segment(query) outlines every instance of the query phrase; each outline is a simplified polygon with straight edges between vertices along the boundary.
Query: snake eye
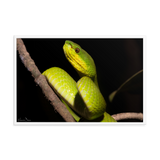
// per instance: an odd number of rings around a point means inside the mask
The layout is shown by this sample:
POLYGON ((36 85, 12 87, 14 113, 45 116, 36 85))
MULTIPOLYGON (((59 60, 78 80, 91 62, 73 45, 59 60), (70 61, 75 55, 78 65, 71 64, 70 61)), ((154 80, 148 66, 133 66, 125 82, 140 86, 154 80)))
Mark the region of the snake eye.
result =
POLYGON ((79 53, 80 51, 79 47, 78 49, 77 47, 75 50, 76 53, 79 53))

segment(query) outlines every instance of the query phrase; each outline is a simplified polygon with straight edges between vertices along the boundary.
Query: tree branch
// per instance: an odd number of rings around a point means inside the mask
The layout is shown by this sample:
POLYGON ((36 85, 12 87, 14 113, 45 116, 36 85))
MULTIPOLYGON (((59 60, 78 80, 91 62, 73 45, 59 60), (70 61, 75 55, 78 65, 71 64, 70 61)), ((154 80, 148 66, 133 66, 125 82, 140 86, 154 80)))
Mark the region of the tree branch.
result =
POLYGON ((24 65, 31 73, 34 78, 36 83, 39 85, 46 97, 51 103, 51 104, 58 113, 63 117, 65 121, 70 122, 75 122, 74 118, 71 115, 64 104, 62 103, 54 92, 48 84, 47 80, 46 80, 45 76, 43 76, 37 67, 27 51, 25 46, 23 42, 20 38, 17 38, 17 49, 20 57, 24 65))
POLYGON ((137 119, 141 121, 143 121, 143 114, 141 113, 127 112, 129 113, 121 113, 112 115, 113 118, 117 121, 125 119, 137 119))

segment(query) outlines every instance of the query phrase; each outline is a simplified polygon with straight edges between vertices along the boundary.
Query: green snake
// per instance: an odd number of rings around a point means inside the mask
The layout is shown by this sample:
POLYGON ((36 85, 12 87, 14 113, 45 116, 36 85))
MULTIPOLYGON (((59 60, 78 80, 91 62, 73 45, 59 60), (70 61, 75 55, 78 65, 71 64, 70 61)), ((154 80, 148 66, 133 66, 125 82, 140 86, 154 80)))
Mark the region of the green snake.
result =
POLYGON ((48 69, 42 73, 47 79, 49 83, 54 90, 60 97, 62 101, 67 107, 67 108, 72 115, 75 119, 76 121, 80 121, 80 117, 88 122, 88 121, 109 122, 116 122, 109 114, 104 111, 106 111, 106 107, 107 105, 104 98, 101 93, 99 88, 97 78, 96 67, 94 61, 90 55, 84 50, 81 47, 81 46, 71 41, 67 40, 66 40, 64 45, 63 47, 64 53, 67 59, 70 63, 76 70, 81 78, 80 79, 77 83, 75 81, 67 72, 62 69, 58 67, 53 67, 49 69, 48 69))

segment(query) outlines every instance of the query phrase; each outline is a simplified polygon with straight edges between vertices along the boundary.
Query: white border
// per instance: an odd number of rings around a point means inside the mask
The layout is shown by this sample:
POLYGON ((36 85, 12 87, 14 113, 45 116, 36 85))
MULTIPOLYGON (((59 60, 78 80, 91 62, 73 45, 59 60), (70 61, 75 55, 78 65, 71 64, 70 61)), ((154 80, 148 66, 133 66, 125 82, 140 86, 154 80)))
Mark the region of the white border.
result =
POLYGON ((17 51, 16 40, 16 36, 14 36, 13 42, 14 46, 13 44, 14 51, 13 58, 13 66, 14 64, 13 69, 13 93, 14 91, 13 96, 13 105, 14 103, 13 111, 14 115, 13 113, 13 119, 14 125, 18 125, 18 122, 16 122, 17 112, 17 51))
POLYGON ((147 126, 149 126, 149 34, 147 34, 147 72, 148 70, 147 75, 147 126))
POLYGON ((143 124, 146 124, 146 103, 145 99, 146 95, 146 62, 145 64, 146 60, 146 38, 147 40, 146 36, 143 36, 143 124))
POLYGON ((13 64, 14 82, 13 81, 14 90, 13 105, 14 103, 13 116, 13 124, 17 126, 25 126, 23 125, 29 126, 33 126, 37 125, 44 126, 48 126, 59 125, 64 126, 68 125, 75 126, 91 126, 95 125, 97 126, 116 125, 122 125, 120 124, 127 125, 145 125, 146 123, 146 111, 145 107, 146 105, 145 100, 146 92, 145 94, 146 82, 145 84, 146 75, 145 71, 146 65, 145 63, 146 59, 146 36, 142 35, 129 35, 123 36, 125 35, 120 36, 112 35, 99 35, 101 36, 95 35, 76 35, 78 36, 72 35, 46 35, 48 36, 40 35, 15 35, 14 38, 14 60, 13 64), (17 122, 16 120, 17 114, 16 116, 17 110, 17 100, 16 102, 17 94, 17 88, 16 84, 17 80, 17 68, 16 70, 17 62, 17 54, 16 39, 19 38, 60 38, 101 38, 143 38, 143 122, 124 122, 112 123, 102 122, 104 123, 96 122, 77 122, 79 123, 71 122, 17 122))
POLYGON ((14 37, 19 38, 141 38, 147 35, 146 34, 145 32, 128 32, 126 33, 120 32, 114 33, 116 32, 45 32, 47 33, 43 32, 38 32, 34 33, 30 32, 26 33, 22 32, 17 32, 13 33, 14 37))

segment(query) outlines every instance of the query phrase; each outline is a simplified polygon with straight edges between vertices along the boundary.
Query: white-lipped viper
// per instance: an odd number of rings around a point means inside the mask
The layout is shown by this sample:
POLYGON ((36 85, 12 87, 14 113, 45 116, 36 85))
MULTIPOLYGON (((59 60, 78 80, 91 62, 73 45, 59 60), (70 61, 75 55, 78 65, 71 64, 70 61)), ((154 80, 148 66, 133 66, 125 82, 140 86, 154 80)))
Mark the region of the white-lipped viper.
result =
POLYGON ((69 111, 75 119, 77 121, 81 120, 80 119, 80 118, 86 120, 87 122, 89 121, 106 122, 116 122, 106 111, 106 109, 107 105, 103 96, 102 95, 98 86, 97 76, 95 63, 91 56, 84 50, 81 47, 81 46, 71 41, 67 40, 66 40, 64 45, 63 47, 64 53, 67 59, 70 63, 76 70, 80 76, 80 80, 76 83, 74 79, 65 71, 62 69, 58 67, 53 67, 43 72, 43 74, 47 79, 49 83, 57 94, 60 96, 62 101, 66 106, 69 111))

